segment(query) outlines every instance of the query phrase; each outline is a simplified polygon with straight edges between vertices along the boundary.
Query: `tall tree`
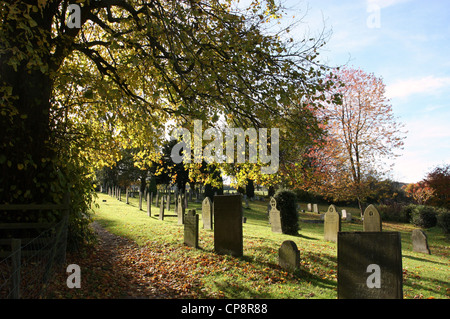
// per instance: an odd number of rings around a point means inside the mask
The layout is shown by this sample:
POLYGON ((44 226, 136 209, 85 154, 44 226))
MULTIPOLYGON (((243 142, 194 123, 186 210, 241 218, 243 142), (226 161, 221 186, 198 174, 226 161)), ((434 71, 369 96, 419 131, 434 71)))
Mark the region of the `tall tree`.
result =
POLYGON ((385 96, 385 85, 381 79, 372 74, 368 74, 359 69, 343 68, 333 73, 339 79, 329 92, 336 102, 326 104, 322 114, 318 114, 325 126, 327 134, 321 147, 317 146, 312 147, 309 154, 310 164, 313 169, 312 177, 314 181, 313 186, 317 191, 335 200, 342 200, 357 199, 362 212, 362 204, 372 191, 373 177, 377 178, 388 171, 385 160, 398 156, 396 150, 402 148, 404 136, 402 130, 402 124, 395 119, 389 100, 385 96))
POLYGON ((425 181, 433 191, 433 195, 430 200, 433 205, 440 206, 450 209, 450 164, 445 164, 447 165, 438 166, 434 168, 431 172, 427 174, 425 181))
POLYGON ((236 122, 259 127, 272 127, 277 123, 285 123, 286 131, 293 131, 294 123, 288 121, 285 107, 294 99, 307 101, 311 105, 321 96, 322 86, 318 81, 324 69, 317 62, 317 51, 323 43, 321 38, 296 42, 285 36, 288 30, 269 33, 264 26, 281 12, 273 0, 252 2, 246 10, 237 9, 231 0, 78 0, 7 0, 0 2, 0 129, 0 202, 12 203, 54 201, 61 200, 64 192, 80 186, 77 211, 84 212, 88 209, 93 169, 112 164, 121 158, 120 150, 126 148, 141 149, 139 156, 154 159, 159 156, 158 144, 162 145, 164 124, 170 118, 176 121, 191 118, 213 123, 222 115, 236 122), (67 23, 68 15, 76 21, 75 26, 67 23), (79 11, 70 12, 71 4, 75 4, 79 11))

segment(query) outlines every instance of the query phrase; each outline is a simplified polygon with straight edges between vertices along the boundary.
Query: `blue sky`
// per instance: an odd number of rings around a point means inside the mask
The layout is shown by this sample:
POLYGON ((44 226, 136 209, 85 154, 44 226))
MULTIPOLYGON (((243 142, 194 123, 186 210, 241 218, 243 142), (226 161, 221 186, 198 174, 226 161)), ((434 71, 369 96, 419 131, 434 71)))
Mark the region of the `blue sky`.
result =
MULTIPOLYGON (((390 100, 395 115, 408 132, 403 151, 399 151, 400 157, 396 159, 391 178, 403 182, 415 182, 424 178, 436 165, 450 164, 450 1, 442 0, 320 0, 301 1, 297 0, 284 0, 285 6, 300 12, 295 15, 300 18, 309 9, 302 19, 304 23, 291 33, 301 38, 307 30, 312 37, 323 29, 333 32, 319 56, 331 66, 348 65, 383 78, 386 87, 386 95, 390 100)), ((288 10, 288 14, 292 15, 295 11, 288 10)))

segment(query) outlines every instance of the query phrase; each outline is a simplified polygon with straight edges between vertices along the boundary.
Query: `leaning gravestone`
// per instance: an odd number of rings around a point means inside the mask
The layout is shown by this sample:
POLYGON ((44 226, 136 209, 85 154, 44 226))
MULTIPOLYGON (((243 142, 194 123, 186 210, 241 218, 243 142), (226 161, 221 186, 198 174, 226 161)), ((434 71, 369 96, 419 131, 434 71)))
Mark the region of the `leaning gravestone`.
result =
POLYGON ((365 209, 364 214, 363 227, 363 231, 370 232, 381 232, 382 230, 382 226, 381 217, 378 211, 375 207, 374 205, 370 205, 365 209))
POLYGON ((161 196, 160 205, 159 220, 163 220, 164 218, 164 196, 161 196))
POLYGON ((281 213, 276 207, 276 201, 274 197, 271 197, 270 202, 271 209, 269 212, 269 222, 271 226, 272 232, 278 233, 282 233, 281 218, 281 213))
POLYGON ((199 220, 198 215, 197 215, 195 210, 189 210, 184 219, 184 243, 188 246, 196 248, 198 248, 198 242, 199 224, 199 220))
POLYGON ((242 217, 242 196, 240 195, 221 195, 215 196, 213 205, 214 217, 214 250, 219 254, 228 254, 237 257, 241 257, 243 254, 243 240, 242 217))
POLYGON ((413 251, 421 253, 430 254, 431 254, 430 250, 428 245, 427 236, 424 231, 423 231, 419 229, 413 229, 411 237, 412 241, 413 251))
POLYGON ((313 204, 313 209, 314 213, 319 213, 318 205, 317 204, 313 204))
POLYGON ((401 299, 403 295, 402 288, 402 269, 401 238, 399 232, 339 232, 338 237, 337 251, 338 263, 337 280, 338 278, 338 299, 401 299))
POLYGON ((327 212, 325 213, 324 218, 324 239, 327 241, 337 242, 338 232, 340 231, 341 227, 341 219, 339 214, 335 206, 334 205, 330 205, 327 212))
POLYGON ((279 249, 279 264, 282 268, 287 270, 289 271, 293 271, 300 266, 300 253, 295 242, 294 242, 290 240, 285 240, 287 241, 284 241, 279 249))
POLYGON ((206 196, 202 203, 202 216, 203 228, 208 230, 212 230, 213 228, 213 223, 212 204, 210 198, 206 196))
MULTIPOLYGON (((184 224, 185 214, 185 209, 184 205, 182 201, 182 197, 181 193, 178 197, 178 201, 177 210, 176 212, 178 217, 178 225, 180 225, 184 224)), ((197 217, 198 219, 198 216, 197 217)))

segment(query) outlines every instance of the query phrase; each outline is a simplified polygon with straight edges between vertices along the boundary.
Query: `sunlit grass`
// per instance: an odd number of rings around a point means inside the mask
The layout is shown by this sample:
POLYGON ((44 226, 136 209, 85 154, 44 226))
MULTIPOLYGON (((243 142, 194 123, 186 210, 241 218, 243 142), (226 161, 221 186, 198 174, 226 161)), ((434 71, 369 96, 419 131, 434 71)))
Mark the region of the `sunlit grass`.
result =
MULTIPOLYGON (((159 207, 153 205, 151 217, 147 215, 145 201, 142 205, 144 210, 138 211, 138 198, 130 198, 128 205, 104 194, 99 194, 98 203, 100 208, 95 210, 94 219, 113 233, 133 240, 140 245, 151 244, 170 245, 178 249, 171 250, 171 257, 182 263, 186 254, 209 262, 199 263, 196 271, 201 274, 203 289, 216 297, 231 298, 322 298, 333 299, 337 297, 337 243, 323 241, 323 224, 307 223, 301 222, 305 219, 320 219, 318 214, 310 213, 300 213, 300 230, 298 236, 293 236, 273 233, 268 223, 267 212, 267 202, 259 201, 250 202, 250 209, 244 209, 244 215, 248 220, 243 224, 244 244, 244 256, 240 258, 218 255, 214 253, 214 244, 213 231, 203 229, 200 215, 199 249, 183 249, 183 226, 177 224, 177 220, 173 204, 162 222, 158 219, 159 207), (289 273, 278 267, 278 250, 284 240, 293 240, 300 251, 300 268, 293 273, 289 273)), ((383 222, 383 231, 397 231, 401 232, 404 276, 404 298, 449 298, 449 242, 440 229, 436 227, 427 231, 432 255, 421 254, 412 251, 411 232, 415 227, 409 224, 383 222)), ((342 222, 342 231, 362 231, 362 225, 358 219, 354 222, 342 222)), ((201 203, 189 202, 189 209, 195 209, 201 215, 201 203)), ((318 208, 323 212, 327 211, 327 206, 323 205, 318 208)), ((351 212, 351 208, 341 208, 351 212)), ((301 203, 301 209, 307 204, 301 203)))

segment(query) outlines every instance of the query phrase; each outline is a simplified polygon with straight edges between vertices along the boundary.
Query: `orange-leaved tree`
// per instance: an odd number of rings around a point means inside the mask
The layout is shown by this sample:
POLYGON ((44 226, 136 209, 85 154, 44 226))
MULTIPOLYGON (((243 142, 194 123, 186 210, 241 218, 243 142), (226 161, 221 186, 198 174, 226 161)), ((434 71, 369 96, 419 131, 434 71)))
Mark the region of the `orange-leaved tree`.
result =
POLYGON ((319 111, 317 115, 325 126, 327 134, 321 146, 313 146, 309 154, 312 172, 308 190, 313 190, 333 200, 356 200, 362 212, 362 204, 371 193, 375 185, 374 181, 384 174, 388 172, 390 167, 384 160, 398 156, 396 150, 402 148, 404 136, 402 131, 403 125, 396 120, 393 113, 392 107, 385 95, 385 85, 382 79, 359 69, 346 68, 338 69, 333 73, 337 78, 334 87, 328 91, 334 103, 325 103, 324 108, 319 111))

